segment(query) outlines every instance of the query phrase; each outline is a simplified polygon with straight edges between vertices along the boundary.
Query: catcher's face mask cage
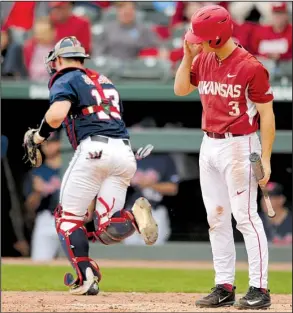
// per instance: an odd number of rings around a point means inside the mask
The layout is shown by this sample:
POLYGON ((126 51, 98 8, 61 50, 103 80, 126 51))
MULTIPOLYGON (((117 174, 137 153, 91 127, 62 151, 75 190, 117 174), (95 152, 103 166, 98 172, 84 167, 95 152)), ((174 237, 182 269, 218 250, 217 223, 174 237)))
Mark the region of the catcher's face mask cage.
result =
POLYGON ((62 39, 55 45, 54 49, 50 51, 45 59, 45 65, 47 70, 50 75, 54 74, 57 71, 55 67, 55 62, 57 58, 57 57, 68 58, 76 57, 81 58, 89 58, 89 54, 86 54, 84 47, 82 47, 81 43, 73 36, 69 37, 66 37, 62 39))

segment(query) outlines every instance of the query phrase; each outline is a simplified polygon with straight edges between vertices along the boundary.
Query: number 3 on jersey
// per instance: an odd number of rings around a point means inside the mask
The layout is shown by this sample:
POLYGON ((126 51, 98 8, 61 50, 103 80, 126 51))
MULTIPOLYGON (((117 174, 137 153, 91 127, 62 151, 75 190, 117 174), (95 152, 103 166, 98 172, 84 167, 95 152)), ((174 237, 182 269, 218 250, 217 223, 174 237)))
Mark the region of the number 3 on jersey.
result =
POLYGON ((108 114, 103 110, 101 105, 102 103, 102 99, 97 89, 93 89, 91 92, 92 95, 96 100, 98 106, 101 106, 101 111, 97 112, 98 118, 102 120, 114 118, 115 119, 121 119, 120 109, 119 100, 119 96, 118 92, 114 89, 103 89, 106 98, 110 100, 112 104, 109 109, 109 114, 108 114))
POLYGON ((229 110, 229 115, 232 116, 238 116, 240 115, 239 102, 237 101, 231 101, 228 103, 229 107, 230 105, 232 110, 230 112, 229 110))

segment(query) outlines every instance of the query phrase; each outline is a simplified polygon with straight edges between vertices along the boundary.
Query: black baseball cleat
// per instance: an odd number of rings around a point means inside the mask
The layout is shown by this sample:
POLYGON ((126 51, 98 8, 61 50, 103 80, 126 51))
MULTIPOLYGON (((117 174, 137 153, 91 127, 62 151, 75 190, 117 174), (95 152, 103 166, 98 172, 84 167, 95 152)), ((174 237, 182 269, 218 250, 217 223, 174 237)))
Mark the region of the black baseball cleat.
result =
POLYGON ((203 308, 214 308, 224 306, 230 306, 234 304, 235 300, 235 291, 236 287, 234 285, 232 291, 227 290, 224 285, 216 285, 216 287, 212 288, 212 292, 208 295, 197 301, 195 302, 196 306, 203 308))
POLYGON ((262 309, 267 308, 271 306, 271 302, 270 291, 268 290, 264 290, 260 288, 252 287, 250 287, 246 295, 237 301, 234 306, 239 309, 262 309))

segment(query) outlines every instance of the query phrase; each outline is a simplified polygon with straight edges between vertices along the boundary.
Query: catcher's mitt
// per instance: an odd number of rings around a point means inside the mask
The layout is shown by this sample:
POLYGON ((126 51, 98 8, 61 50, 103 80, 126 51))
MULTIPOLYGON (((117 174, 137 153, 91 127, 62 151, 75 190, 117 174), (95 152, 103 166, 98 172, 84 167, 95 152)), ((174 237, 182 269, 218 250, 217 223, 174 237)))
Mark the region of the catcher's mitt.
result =
POLYGON ((25 150, 25 154, 24 159, 25 159, 25 163, 30 162, 32 167, 40 167, 42 163, 42 157, 41 153, 39 149, 39 144, 34 143, 33 138, 34 135, 37 130, 35 129, 30 129, 25 133, 24 137, 24 141, 23 146, 25 150))

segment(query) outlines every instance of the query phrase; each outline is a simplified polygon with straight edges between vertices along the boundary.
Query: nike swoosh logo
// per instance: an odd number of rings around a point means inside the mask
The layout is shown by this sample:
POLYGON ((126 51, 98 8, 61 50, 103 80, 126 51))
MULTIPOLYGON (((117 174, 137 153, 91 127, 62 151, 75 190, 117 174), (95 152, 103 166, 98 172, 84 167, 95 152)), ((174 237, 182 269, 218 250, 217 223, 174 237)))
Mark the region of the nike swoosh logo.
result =
POLYGON ((250 301, 248 299, 247 303, 250 305, 253 305, 258 303, 262 300, 250 301))
POLYGON ((237 76, 235 75, 237 74, 233 75, 228 74, 227 77, 229 78, 237 76))
POLYGON ((240 191, 237 191, 237 195, 239 195, 246 191, 246 188, 245 190, 238 192, 240 191))
POLYGON ((223 301, 229 297, 229 295, 225 297, 221 299, 220 297, 219 299, 219 303, 223 302, 223 301))

